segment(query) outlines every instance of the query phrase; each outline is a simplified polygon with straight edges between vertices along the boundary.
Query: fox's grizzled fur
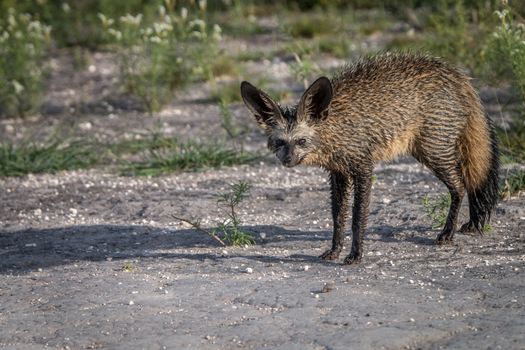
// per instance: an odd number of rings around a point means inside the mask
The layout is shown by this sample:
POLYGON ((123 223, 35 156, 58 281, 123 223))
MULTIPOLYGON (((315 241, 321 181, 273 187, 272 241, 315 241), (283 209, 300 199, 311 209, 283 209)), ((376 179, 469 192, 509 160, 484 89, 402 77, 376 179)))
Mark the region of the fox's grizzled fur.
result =
POLYGON ((363 252, 362 243, 367 222, 373 170, 377 162, 409 154, 428 167, 447 187, 451 196, 451 204, 445 226, 437 238, 437 244, 452 242, 461 202, 466 190, 469 199, 470 219, 460 230, 482 232, 498 199, 498 149, 493 127, 483 111, 480 101, 467 76, 437 59, 422 55, 402 54, 383 54, 359 61, 346 67, 331 80, 325 77, 318 78, 305 92, 295 107, 281 107, 265 93, 247 82, 241 83, 241 93, 244 101, 268 136, 268 146, 285 166, 291 167, 300 164, 321 166, 330 173, 332 213, 334 223, 332 247, 320 256, 324 259, 337 259, 343 246, 344 229, 347 217, 349 197, 353 186, 354 196, 352 215, 352 245, 350 254, 344 261, 348 264, 359 262, 363 252))

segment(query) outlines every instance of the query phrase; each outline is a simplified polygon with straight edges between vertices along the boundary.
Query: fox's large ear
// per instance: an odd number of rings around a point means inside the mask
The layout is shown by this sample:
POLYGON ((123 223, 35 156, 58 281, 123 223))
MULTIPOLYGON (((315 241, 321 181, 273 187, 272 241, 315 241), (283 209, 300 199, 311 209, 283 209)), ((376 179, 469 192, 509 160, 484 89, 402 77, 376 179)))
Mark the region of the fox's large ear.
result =
POLYGON ((314 81, 305 92, 299 101, 297 113, 298 118, 304 118, 317 121, 318 120, 324 120, 328 115, 328 108, 332 99, 332 86, 330 80, 325 77, 321 77, 314 81))
POLYGON ((241 84, 241 95, 245 104, 254 115, 259 125, 264 129, 270 128, 275 125, 278 119, 282 118, 281 111, 276 102, 273 101, 268 95, 248 82, 244 81, 241 84))

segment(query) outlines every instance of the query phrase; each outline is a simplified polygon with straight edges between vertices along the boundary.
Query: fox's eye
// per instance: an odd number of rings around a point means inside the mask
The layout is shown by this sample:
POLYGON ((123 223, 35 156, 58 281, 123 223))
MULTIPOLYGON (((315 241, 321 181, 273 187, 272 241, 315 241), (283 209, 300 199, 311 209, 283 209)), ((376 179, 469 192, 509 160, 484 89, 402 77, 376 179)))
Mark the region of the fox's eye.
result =
POLYGON ((302 138, 296 141, 296 143, 297 145, 302 146, 306 144, 306 139, 302 138))
POLYGON ((286 143, 285 141, 281 139, 277 139, 275 142, 275 146, 278 148, 279 148, 285 145, 286 143))

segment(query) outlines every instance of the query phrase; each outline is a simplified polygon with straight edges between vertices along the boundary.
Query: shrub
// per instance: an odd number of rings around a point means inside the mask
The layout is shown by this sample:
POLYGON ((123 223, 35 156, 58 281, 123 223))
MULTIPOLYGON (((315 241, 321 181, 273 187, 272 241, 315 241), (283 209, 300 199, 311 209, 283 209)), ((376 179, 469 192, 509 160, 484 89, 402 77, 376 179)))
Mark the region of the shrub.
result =
POLYGON ((433 54, 444 57, 448 60, 475 71, 478 71, 481 67, 483 58, 482 54, 483 48, 491 31, 494 29, 494 22, 491 18, 490 14, 493 9, 491 2, 484 3, 478 7, 473 6, 468 0, 440 0, 436 5, 428 19, 428 28, 430 31, 423 44, 423 48, 429 51, 433 54))
POLYGON ((493 34, 491 42, 489 46, 488 55, 490 59, 490 67, 497 75, 503 75, 512 79, 518 87, 522 100, 525 101, 525 24, 521 23, 517 23, 514 19, 512 9, 508 6, 500 11, 495 12, 500 21, 499 25, 493 34))
POLYGON ((50 37, 50 27, 44 25, 27 14, 19 14, 11 7, 6 18, 0 21, 0 115, 12 115, 23 116, 27 113, 33 111, 38 106, 42 88, 41 84, 42 78, 42 62, 50 37))
POLYGON ((217 25, 210 27, 205 20, 206 3, 201 1, 198 8, 191 8, 192 12, 184 7, 179 11, 167 10, 164 6, 160 6, 157 20, 150 25, 144 23, 142 14, 122 16, 116 21, 101 14, 98 15, 108 35, 118 47, 118 60, 121 71, 124 87, 139 99, 150 113, 159 110, 168 100, 175 89, 182 86, 191 80, 202 79, 210 79, 213 75, 212 67, 213 57, 219 53, 215 42, 221 38, 221 28, 217 25))
MULTIPOLYGON (((516 22, 514 10, 509 6, 505 6, 502 10, 494 12, 499 20, 499 24, 492 36, 486 49, 487 63, 487 69, 493 78, 510 80, 516 87, 521 99, 522 104, 525 104, 525 24, 516 22)), ((511 162, 522 162, 525 158, 525 125, 523 119, 523 110, 516 113, 509 129, 500 130, 499 134, 502 144, 502 152, 504 156, 503 160, 511 162)))
POLYGON ((78 141, 73 141, 56 137, 52 137, 41 143, 23 143, 19 146, 8 143, 0 143, 0 176, 20 176, 32 173, 53 173, 64 170, 69 170, 87 168, 96 164, 100 159, 100 152, 96 150, 94 146, 84 142, 78 141))

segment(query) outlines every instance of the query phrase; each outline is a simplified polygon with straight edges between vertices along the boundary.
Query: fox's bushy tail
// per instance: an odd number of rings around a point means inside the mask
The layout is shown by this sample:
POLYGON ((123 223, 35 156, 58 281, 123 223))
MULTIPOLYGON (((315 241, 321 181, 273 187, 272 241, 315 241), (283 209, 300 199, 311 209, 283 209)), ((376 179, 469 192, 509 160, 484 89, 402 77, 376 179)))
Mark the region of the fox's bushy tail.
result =
POLYGON ((485 225, 489 223, 491 214, 497 203, 499 196, 499 153, 497 140, 494 128, 491 122, 479 106, 476 113, 469 116, 461 143, 462 162, 461 166, 466 189, 468 194, 470 218, 469 222, 460 229, 463 231, 477 231, 482 233, 485 225))

